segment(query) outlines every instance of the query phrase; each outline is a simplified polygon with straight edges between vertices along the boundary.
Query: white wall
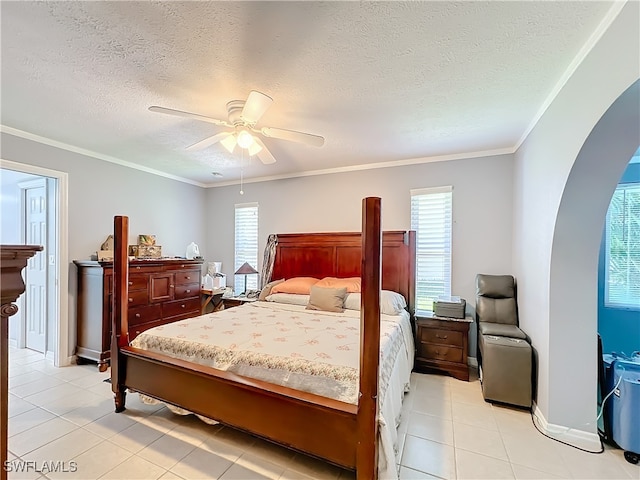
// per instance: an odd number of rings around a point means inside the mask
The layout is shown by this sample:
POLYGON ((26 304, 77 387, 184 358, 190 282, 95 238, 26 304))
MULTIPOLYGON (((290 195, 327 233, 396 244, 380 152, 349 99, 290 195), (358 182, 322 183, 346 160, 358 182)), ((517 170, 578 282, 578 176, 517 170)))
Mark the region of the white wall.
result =
MULTIPOLYGON (((101 244, 113 230, 113 217, 117 215, 129 215, 130 243, 135 244, 138 234, 155 234, 165 256, 184 256, 188 244, 193 241, 205 246, 205 189, 194 186, 32 141, 2 133, 2 159, 68 173, 68 232, 68 257, 70 262, 75 259, 87 259, 100 248, 101 244)), ((69 263, 68 301, 69 305, 69 355, 73 354, 76 335, 75 320, 76 288, 76 270, 74 264, 69 263)))
MULTIPOLYGON (((594 127, 614 101, 640 77, 640 60, 639 3, 628 2, 558 95, 516 154, 514 185, 515 208, 513 262, 519 285, 520 324, 532 338, 539 362, 537 405, 549 423, 591 433, 596 433, 596 364, 597 258, 605 212, 615 185, 638 143, 626 154, 613 146, 602 145, 598 165, 591 156, 587 169, 579 166, 581 148, 594 127)), ((637 128, 631 116, 628 123, 617 127, 637 133, 637 128)), ((637 103, 628 110, 638 111, 637 103)))
MULTIPOLYGON (((512 196, 513 160, 511 155, 499 156, 415 165, 245 184, 244 195, 239 195, 240 185, 210 188, 207 193, 207 209, 210 220, 207 224, 207 260, 223 261, 222 269, 227 275, 227 285, 233 285, 234 234, 234 207, 236 203, 259 202, 259 252, 263 252, 268 235, 273 233, 361 231, 361 200, 368 195, 382 197, 382 227, 386 230, 410 230, 410 189, 446 185, 453 185, 453 251, 452 292, 467 299, 472 307, 475 302, 475 274, 480 273, 512 273, 511 257, 512 233, 512 196)), ((475 357, 475 330, 470 347, 471 354, 475 357)))

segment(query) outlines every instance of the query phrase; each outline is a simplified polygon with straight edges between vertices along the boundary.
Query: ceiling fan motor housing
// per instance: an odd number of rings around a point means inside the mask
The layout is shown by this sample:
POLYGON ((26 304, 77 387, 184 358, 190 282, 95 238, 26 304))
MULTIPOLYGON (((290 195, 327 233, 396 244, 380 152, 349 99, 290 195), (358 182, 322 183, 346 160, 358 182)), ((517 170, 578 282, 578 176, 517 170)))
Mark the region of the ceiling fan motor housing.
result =
POLYGON ((242 112, 245 104, 245 100, 232 100, 227 103, 228 118, 229 122, 235 126, 241 126, 247 124, 241 117, 242 112))

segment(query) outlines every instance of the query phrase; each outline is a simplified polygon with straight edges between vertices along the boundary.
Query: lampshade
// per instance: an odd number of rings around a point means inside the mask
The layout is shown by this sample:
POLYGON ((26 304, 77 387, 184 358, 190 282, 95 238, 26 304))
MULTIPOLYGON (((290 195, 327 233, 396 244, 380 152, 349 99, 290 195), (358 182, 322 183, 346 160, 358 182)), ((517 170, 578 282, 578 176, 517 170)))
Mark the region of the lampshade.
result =
POLYGON ((228 153, 233 153, 234 150, 236 145, 236 138, 235 134, 226 137, 219 142, 230 152, 228 153))
POLYGON ((262 146, 261 146, 257 143, 254 141, 249 147, 248 149, 249 155, 253 156, 255 155, 262 150, 262 146))
POLYGON ((259 272, 258 271, 254 269, 251 265, 246 262, 235 272, 235 275, 241 275, 256 274, 259 272))

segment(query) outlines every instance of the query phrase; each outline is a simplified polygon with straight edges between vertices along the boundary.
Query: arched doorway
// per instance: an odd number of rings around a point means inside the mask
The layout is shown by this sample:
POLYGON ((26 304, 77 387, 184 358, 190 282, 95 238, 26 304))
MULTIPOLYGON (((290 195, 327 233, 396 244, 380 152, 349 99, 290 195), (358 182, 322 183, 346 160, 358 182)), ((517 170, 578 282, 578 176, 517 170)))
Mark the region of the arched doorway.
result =
POLYGON ((595 413, 597 408, 597 292, 598 252, 607 209, 616 186, 631 157, 640 145, 640 79, 619 96, 597 123, 582 146, 567 178, 556 219, 552 244, 549 289, 549 351, 551 356, 556 352, 565 352, 560 361, 549 360, 553 368, 549 371, 548 406, 547 418, 552 424, 557 417, 555 409, 565 409, 567 402, 572 402, 572 419, 564 419, 563 424, 584 432, 596 433, 595 413), (572 379, 576 378, 593 393, 592 399, 574 399, 572 379), (579 421, 585 418, 594 418, 593 423, 585 424, 579 421))

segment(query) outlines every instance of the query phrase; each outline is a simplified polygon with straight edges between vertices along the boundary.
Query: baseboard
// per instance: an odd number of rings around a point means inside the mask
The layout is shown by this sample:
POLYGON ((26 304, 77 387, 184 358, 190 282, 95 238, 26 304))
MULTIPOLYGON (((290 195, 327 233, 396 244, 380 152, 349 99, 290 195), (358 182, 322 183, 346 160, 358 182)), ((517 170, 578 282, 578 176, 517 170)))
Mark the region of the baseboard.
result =
POLYGON ((537 426, 543 433, 556 440, 593 452, 599 452, 602 447, 601 441, 598 433, 592 433, 560 425, 550 424, 546 419, 544 415, 535 402, 533 402, 532 409, 534 420, 537 426))
POLYGON ((467 360, 467 364, 472 367, 477 369, 478 367, 477 357, 468 357, 467 360))
POLYGON ((17 340, 15 339, 9 339, 8 342, 8 344, 10 347, 17 348, 17 340))
POLYGON ((75 355, 72 356, 65 357, 61 357, 60 360, 60 367, 67 366, 71 365, 76 363, 75 359, 75 355))

